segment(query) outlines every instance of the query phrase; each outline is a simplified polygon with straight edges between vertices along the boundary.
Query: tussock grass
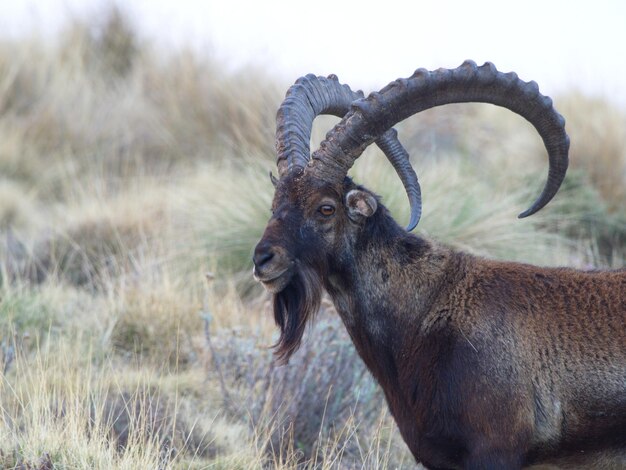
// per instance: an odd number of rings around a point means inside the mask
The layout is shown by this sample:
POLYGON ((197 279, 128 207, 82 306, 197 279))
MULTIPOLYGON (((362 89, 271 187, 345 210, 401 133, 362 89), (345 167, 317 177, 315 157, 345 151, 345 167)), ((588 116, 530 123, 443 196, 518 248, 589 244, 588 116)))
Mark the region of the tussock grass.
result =
POLYGON ((180 284, 165 279, 156 285, 121 286, 113 292, 114 304, 113 323, 111 327, 109 340, 114 351, 133 357, 138 356, 144 360, 162 365, 167 363, 178 368, 195 361, 198 355, 197 346, 193 343, 192 335, 201 329, 201 320, 198 314, 199 306, 192 299, 180 294, 180 284))
POLYGON ((212 455, 216 451, 210 432, 204 429, 189 415, 190 421, 184 416, 186 410, 177 403, 177 397, 158 387, 158 376, 146 370, 133 374, 131 368, 126 367, 122 375, 109 363, 97 368, 91 363, 89 350, 84 350, 81 342, 62 342, 40 349, 31 358, 21 357, 15 362, 15 371, 2 377, 0 388, 2 399, 0 428, 4 465, 11 466, 34 462, 46 455, 55 466, 78 468, 157 468, 184 460, 187 453, 191 459, 212 455))
POLYGON ((558 101, 567 121, 567 127, 572 137, 570 157, 573 168, 581 169, 586 178, 600 194, 611 212, 620 212, 624 221, 624 208, 626 200, 626 118, 622 111, 612 106, 602 99, 588 97, 578 93, 574 93, 558 101), (584 109, 586 113, 580 113, 579 109, 584 109))
MULTIPOLYGON (((276 367, 269 346, 277 339, 266 295, 251 281, 251 253, 268 219, 273 189, 267 175, 273 169, 274 114, 288 85, 253 67, 226 74, 214 59, 186 50, 162 52, 139 38, 123 14, 113 8, 92 22, 73 21, 55 41, 0 39, 0 370, 0 467, 12 468, 405 468, 414 466, 377 388, 359 360, 341 324, 328 303, 289 366, 276 367)), ((548 168, 544 149, 530 124, 504 110, 488 105, 457 105, 427 111, 399 125, 400 138, 411 154, 422 185, 425 211, 417 233, 479 255, 552 265, 624 267, 626 248, 624 114, 604 102, 573 93, 556 101, 572 136, 571 171, 556 199, 537 215, 521 221, 515 218, 539 193, 548 168)), ((380 151, 372 148, 357 162, 351 176, 377 192, 401 224, 408 220, 408 206, 402 185, 380 151)), ((323 117, 314 122, 313 149, 337 118, 323 117)))
POLYGON ((8 179, 0 179, 0 227, 6 230, 10 227, 16 229, 25 228, 31 225, 33 220, 37 218, 37 211, 33 195, 19 183, 8 179))

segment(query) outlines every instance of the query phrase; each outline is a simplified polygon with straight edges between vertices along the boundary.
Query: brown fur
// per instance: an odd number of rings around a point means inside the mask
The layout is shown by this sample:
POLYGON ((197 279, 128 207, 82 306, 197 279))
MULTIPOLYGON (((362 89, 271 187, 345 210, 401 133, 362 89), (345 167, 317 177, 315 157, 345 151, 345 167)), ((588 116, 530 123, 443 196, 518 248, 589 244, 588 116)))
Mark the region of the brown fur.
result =
MULTIPOLYGON (((287 330, 288 316, 294 316, 294 325, 303 325, 312 314, 311 309, 291 310, 280 300, 294 283, 304 279, 298 272, 306 272, 310 283, 320 283, 328 291, 362 359, 380 384, 403 437, 416 459, 431 468, 502 469, 545 463, 573 468, 591 461, 626 465, 626 271, 585 272, 564 268, 546 268, 483 259, 460 253, 405 232, 396 224, 374 195, 346 180, 343 186, 330 186, 301 174, 280 180, 273 203, 274 215, 255 253, 255 274, 274 294, 282 320, 278 353, 286 359, 298 346, 304 328, 287 330), (333 203, 337 211, 331 218, 320 215, 318 207, 333 203)), ((305 305, 317 305, 308 298, 305 305)), ((322 293, 313 286, 309 291, 322 293)))

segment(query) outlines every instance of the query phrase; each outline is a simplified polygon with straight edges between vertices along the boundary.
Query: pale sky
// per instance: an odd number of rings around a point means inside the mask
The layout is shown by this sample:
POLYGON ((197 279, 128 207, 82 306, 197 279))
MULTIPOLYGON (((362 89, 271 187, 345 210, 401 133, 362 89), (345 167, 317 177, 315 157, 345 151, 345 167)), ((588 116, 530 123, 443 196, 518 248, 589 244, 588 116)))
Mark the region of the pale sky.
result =
MULTIPOLYGON (((529 0, 518 2, 499 0, 420 0, 399 2, 364 0, 360 1, 318 0, 311 2, 281 1, 207 0, 129 0, 116 2, 130 14, 143 36, 165 47, 189 44, 202 53, 216 55, 230 68, 249 63, 266 68, 289 81, 307 73, 323 75, 334 73, 344 82, 368 92, 379 88, 395 78, 408 76, 417 68, 455 67, 468 58, 478 62, 491 61, 502 71, 516 71, 523 80, 536 80, 544 94, 553 95, 573 88, 615 99, 626 108, 626 0, 529 0)), ((0 35, 20 36, 34 30, 48 36, 58 29, 69 16, 96 16, 105 2, 101 0, 0 0, 0 35)))

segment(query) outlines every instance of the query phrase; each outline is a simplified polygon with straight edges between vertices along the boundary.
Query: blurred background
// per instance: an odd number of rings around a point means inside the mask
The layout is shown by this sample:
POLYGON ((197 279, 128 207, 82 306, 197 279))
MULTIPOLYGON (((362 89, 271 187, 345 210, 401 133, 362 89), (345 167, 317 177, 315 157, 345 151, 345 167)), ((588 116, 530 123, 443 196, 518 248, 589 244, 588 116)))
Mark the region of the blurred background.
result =
MULTIPOLYGON (((531 125, 506 110, 481 104, 451 105, 420 113, 397 126, 422 184, 425 212, 416 232, 478 255, 540 264, 595 268, 623 268, 626 250, 626 65, 621 49, 626 42, 626 6, 620 1, 570 2, 421 1, 402 4, 321 1, 298 7, 279 2, 103 1, 43 0, 0 4, 0 468, 414 468, 414 463, 387 412, 383 397, 361 363, 330 304, 325 302, 302 347, 286 367, 274 364, 269 346, 277 339, 268 297, 251 279, 251 254, 268 218, 273 189, 267 174, 274 169, 274 116, 287 89, 301 74, 336 74, 353 88, 370 92, 419 68, 457 67, 468 57, 536 81, 565 117, 572 142, 568 175, 558 195, 546 208, 527 220, 515 218, 538 195, 548 171, 545 150, 531 125)), ((408 221, 408 203, 397 175, 374 147, 359 160, 351 175, 378 193, 401 225, 408 221)), ((314 148, 337 118, 317 118, 312 139, 314 148)))
MULTIPOLYGON (((626 104, 626 97, 622 78, 626 72, 622 49, 626 41, 626 5, 618 0, 602 0, 594 2, 556 0, 552 2, 531 0, 516 4, 507 4, 494 0, 481 0, 473 2, 424 0, 387 5, 372 0, 339 2, 320 0, 306 7, 288 6, 278 0, 259 3, 242 0, 200 2, 196 0, 135 0, 119 4, 138 36, 165 50, 189 47, 201 55, 217 57, 222 67, 232 70, 252 63, 288 81, 306 73, 325 75, 334 73, 353 87, 368 91, 379 89, 394 78, 408 76, 417 66, 431 69, 456 66, 467 58, 478 62, 491 61, 504 71, 514 70, 521 76, 537 81, 547 95, 576 89, 626 104)), ((102 6, 112 3, 100 0, 23 0, 19 2, 4 2, 0 7, 0 28, 4 36, 23 37, 34 33, 51 40, 61 31, 69 18, 95 20, 102 12, 102 6)))

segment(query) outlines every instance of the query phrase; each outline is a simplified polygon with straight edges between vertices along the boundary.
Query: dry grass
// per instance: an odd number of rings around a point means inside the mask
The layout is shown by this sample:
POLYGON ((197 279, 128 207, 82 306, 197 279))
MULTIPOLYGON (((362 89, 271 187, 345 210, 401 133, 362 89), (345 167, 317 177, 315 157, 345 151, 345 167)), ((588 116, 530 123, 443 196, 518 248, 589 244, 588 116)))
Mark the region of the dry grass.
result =
MULTIPOLYGON (((354 351, 339 321, 328 305, 289 367, 275 368, 268 347, 277 338, 264 294, 250 280, 250 254, 267 221, 273 189, 266 174, 272 167, 274 113, 287 86, 253 68, 226 75, 214 60, 184 50, 164 53, 140 41, 122 14, 112 9, 93 24, 73 22, 57 40, 47 45, 36 39, 15 43, 0 39, 0 251, 0 466, 4 468, 413 468, 413 464, 378 391, 354 351), (214 272, 215 280, 207 286, 205 272, 214 272)), ((556 265, 623 267, 626 250, 624 114, 603 102, 572 94, 557 101, 572 135, 572 171, 556 200, 536 216, 521 221, 514 218, 538 193, 546 173, 545 154, 532 128, 510 113, 490 106, 452 106, 423 113, 400 126, 400 136, 409 149, 422 184, 425 210, 418 232, 480 255, 556 265)), ((378 192, 402 224, 408 219, 404 191, 379 151, 372 149, 357 163, 352 176, 378 192)), ((318 119, 312 142, 318 142, 335 118, 318 119)))
POLYGON ((581 169, 594 187, 598 190, 610 211, 623 213, 623 209, 626 204, 626 129, 626 117, 622 111, 612 106, 603 100, 591 98, 578 93, 574 93, 558 101, 559 105, 567 119, 567 127, 572 139, 570 155, 573 168, 581 169), (582 108, 585 112, 581 113, 582 108))

